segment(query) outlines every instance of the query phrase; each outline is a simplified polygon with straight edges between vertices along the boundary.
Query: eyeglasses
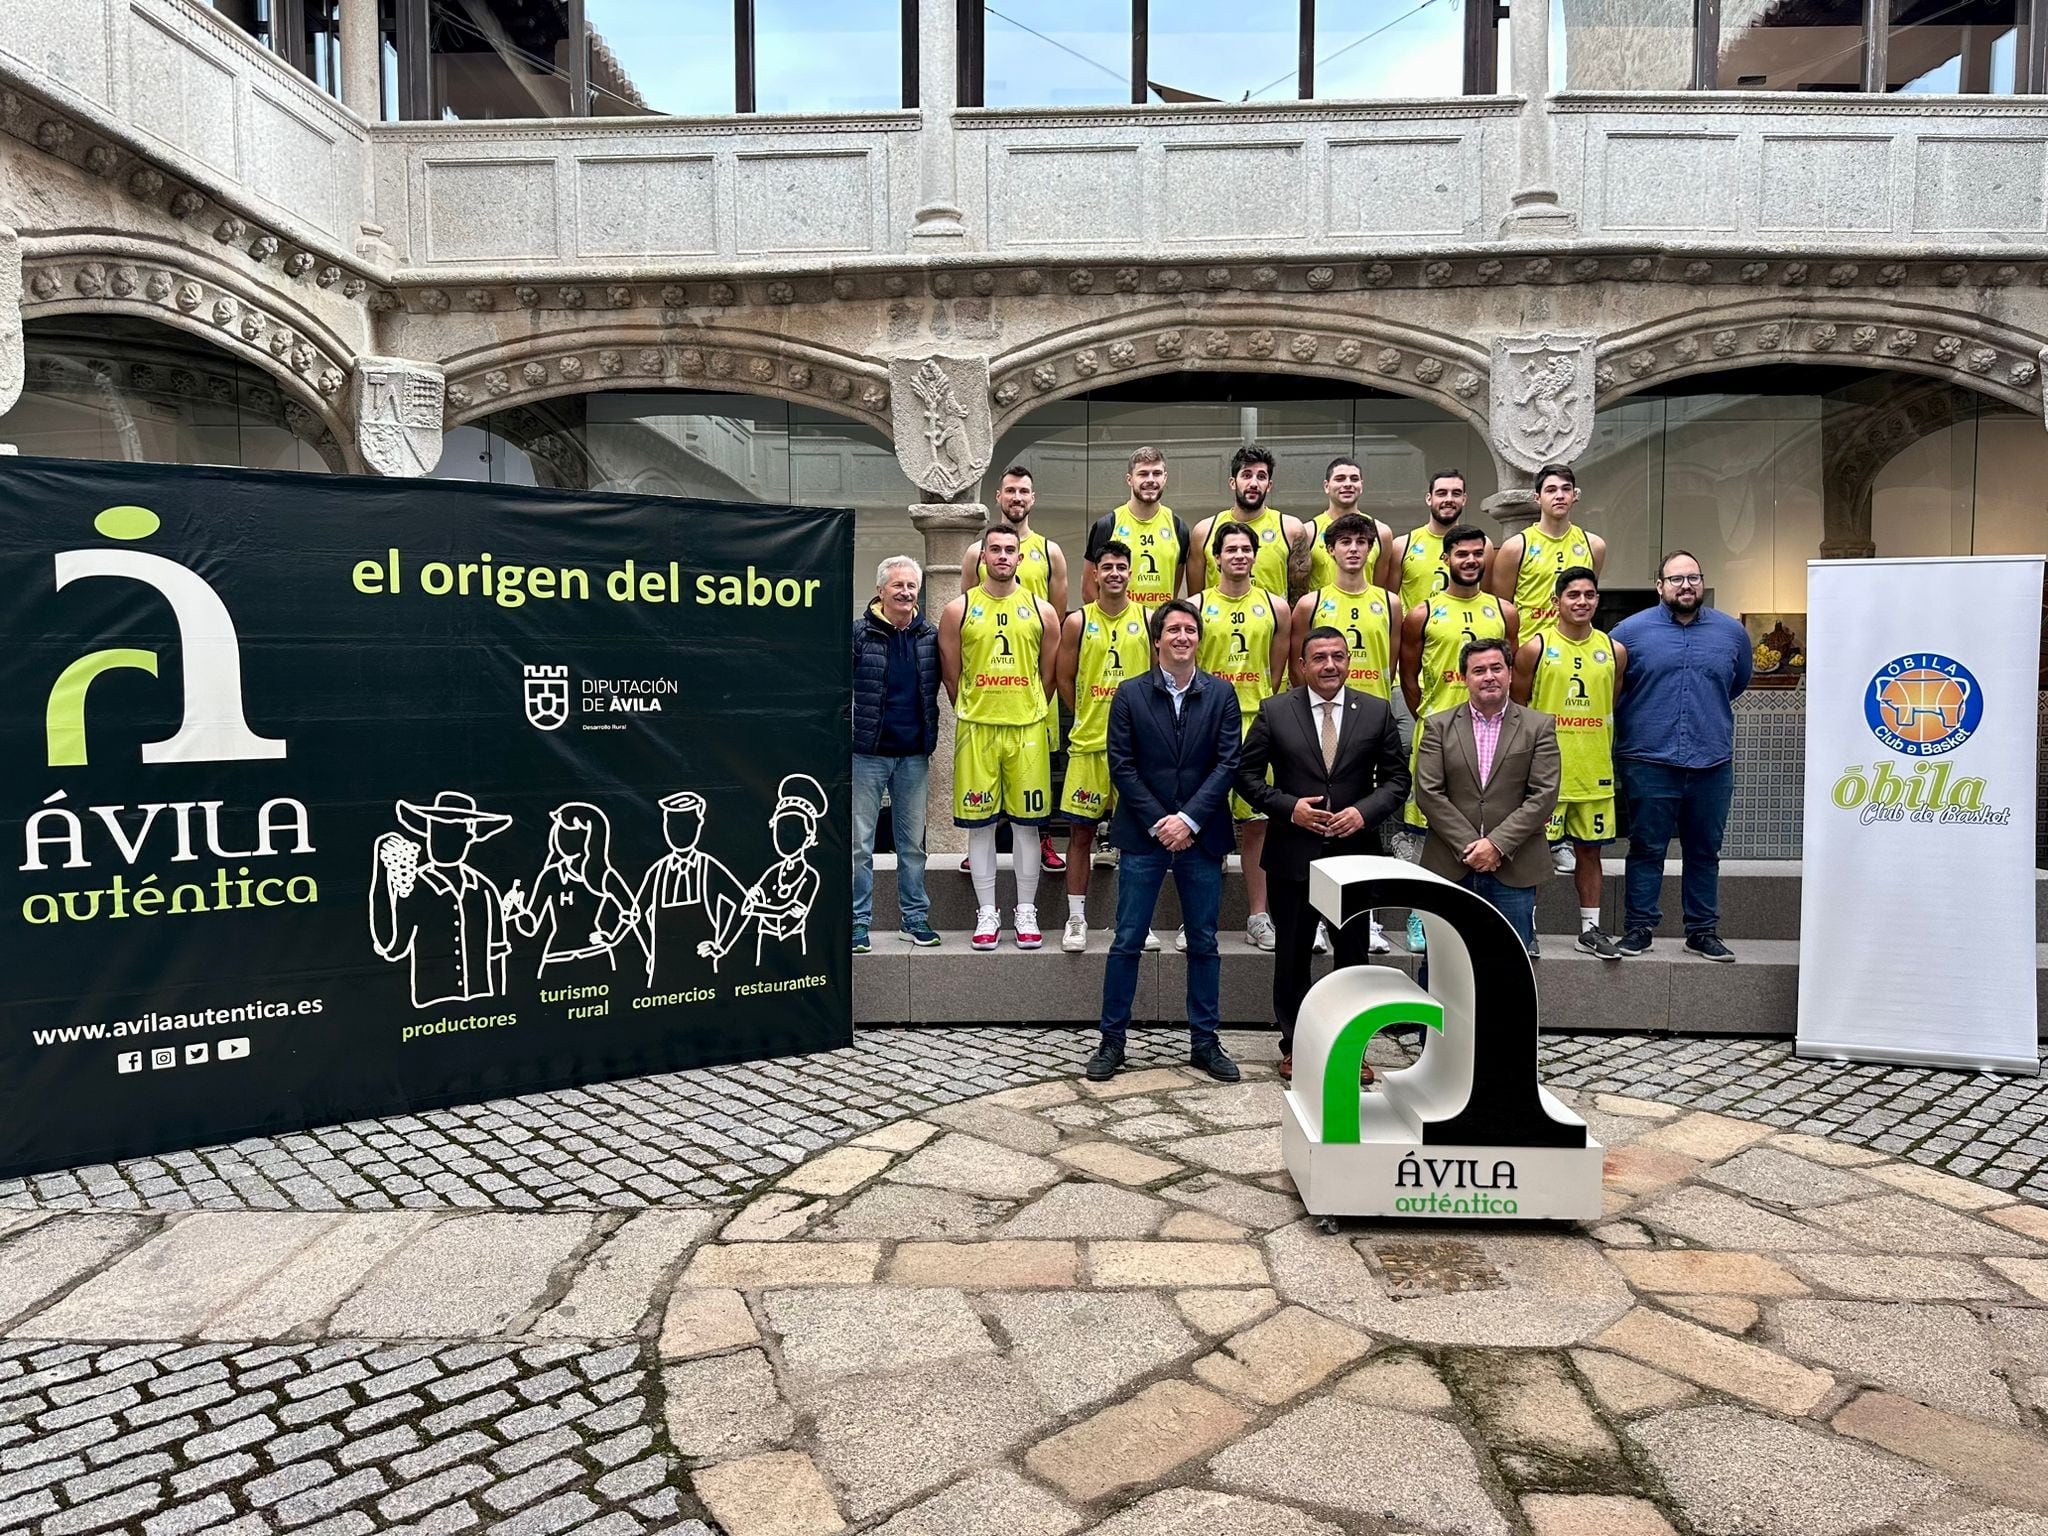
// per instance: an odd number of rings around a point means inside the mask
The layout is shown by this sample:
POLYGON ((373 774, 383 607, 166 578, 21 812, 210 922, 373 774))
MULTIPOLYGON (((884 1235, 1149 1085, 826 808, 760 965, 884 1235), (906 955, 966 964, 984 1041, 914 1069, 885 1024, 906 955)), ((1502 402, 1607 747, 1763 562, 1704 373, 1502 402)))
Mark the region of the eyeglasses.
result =
POLYGON ((1703 576, 1698 574, 1663 577, 1659 578, 1663 583, 1678 587, 1695 587, 1703 585, 1703 576))

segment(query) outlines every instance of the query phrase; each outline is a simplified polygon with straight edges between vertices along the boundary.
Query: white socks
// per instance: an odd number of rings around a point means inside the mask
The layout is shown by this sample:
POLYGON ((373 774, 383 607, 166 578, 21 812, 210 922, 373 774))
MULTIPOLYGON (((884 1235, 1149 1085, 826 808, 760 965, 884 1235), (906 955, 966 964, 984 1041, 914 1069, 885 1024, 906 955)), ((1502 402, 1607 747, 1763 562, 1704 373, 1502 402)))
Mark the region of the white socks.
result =
MULTIPOLYGON (((1035 908, 1041 873, 1041 853, 1040 827, 1013 825, 1013 864, 1016 876, 1018 906, 1035 908)), ((991 846, 991 864, 993 868, 993 846, 991 846)))
POLYGON ((991 824, 969 829, 968 837, 971 878, 978 908, 990 909, 996 907, 997 825, 991 824))
POLYGON ((1069 920, 1077 919, 1085 921, 1086 914, 1085 909, 1086 899, 1085 895, 1079 895, 1069 894, 1067 899, 1069 907, 1069 920))
POLYGON ((1592 908, 1579 907, 1579 914, 1581 922, 1581 932, 1598 926, 1600 915, 1600 910, 1597 906, 1592 908))

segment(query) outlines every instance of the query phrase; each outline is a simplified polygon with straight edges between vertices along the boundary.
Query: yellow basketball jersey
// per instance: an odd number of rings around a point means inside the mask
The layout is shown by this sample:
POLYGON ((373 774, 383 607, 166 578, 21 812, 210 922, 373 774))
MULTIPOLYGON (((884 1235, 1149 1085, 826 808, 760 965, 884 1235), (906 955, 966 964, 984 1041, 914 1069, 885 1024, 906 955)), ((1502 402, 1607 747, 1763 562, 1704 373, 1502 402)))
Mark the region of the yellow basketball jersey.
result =
POLYGON ((1018 584, 1049 603, 1051 599, 1051 556, 1046 537, 1034 531, 1020 541, 1019 562, 1016 573, 1018 584))
POLYGON ((1441 537, 1433 531, 1433 522, 1427 520, 1408 535, 1399 574, 1401 598, 1404 612, 1430 596, 1445 589, 1449 577, 1442 561, 1443 546, 1441 537))
POLYGON ((1111 701, 1118 686, 1127 679, 1143 675, 1152 663, 1146 611, 1133 602, 1115 617, 1107 616, 1096 603, 1087 603, 1081 611, 1081 636, 1075 680, 1074 724, 1068 741, 1071 752, 1105 751, 1111 701))
POLYGON ((1616 667, 1612 643, 1608 635, 1596 629, 1583 641, 1571 641, 1554 629, 1542 638, 1544 647, 1534 672, 1531 707, 1555 717, 1562 765, 1559 801, 1566 802, 1609 799, 1615 794, 1612 749, 1616 667))
POLYGON ((1261 701, 1272 695, 1272 643, 1276 624, 1273 594, 1254 584, 1243 597, 1231 598, 1214 586, 1201 593, 1202 635, 1196 663, 1204 670, 1234 685, 1247 732, 1261 701))
POLYGON ((1477 638, 1506 638, 1505 618, 1498 599, 1483 591, 1469 598, 1459 598, 1444 590, 1429 598, 1429 612, 1424 626, 1421 665, 1422 702, 1419 719, 1456 707, 1469 697, 1460 669, 1460 656, 1465 643, 1477 638))
POLYGON ((1521 618, 1521 639, 1526 641, 1554 628, 1558 618, 1555 590, 1556 577, 1568 567, 1592 565, 1591 542, 1583 528, 1570 523, 1562 539, 1553 539, 1543 533, 1540 524, 1533 524, 1524 532, 1525 546, 1516 579, 1515 602, 1521 618))
POLYGON ((1211 566, 1217 566, 1213 554, 1213 542, 1219 529, 1234 520, 1251 532, 1258 546, 1250 576, 1254 588, 1262 588, 1285 601, 1288 590, 1287 570, 1289 547, 1285 539, 1282 515, 1268 504, 1251 520, 1238 519, 1233 509, 1227 509, 1218 513, 1209 526, 1210 550, 1204 552, 1211 566))
POLYGON ((1132 568, 1127 594, 1130 601, 1148 609, 1173 598, 1177 586, 1182 551, 1171 509, 1162 503, 1150 519, 1140 520, 1134 517, 1128 502, 1114 510, 1115 537, 1132 550, 1132 568))
MULTIPOLYGON (((1312 590, 1335 585, 1338 574, 1334 559, 1325 545, 1323 536, 1332 518, 1327 509, 1309 522, 1311 557, 1309 585, 1312 590)), ((1370 577, 1372 556, 1369 554, 1366 574, 1370 577)))
POLYGON ((979 585, 966 596, 960 634, 962 669, 956 713, 959 719, 977 724, 1028 725, 1042 721, 1048 708, 1038 666, 1045 635, 1035 596, 1021 588, 1002 600, 992 597, 979 585))
POLYGON ((1328 626, 1344 632, 1350 649, 1350 666, 1346 686, 1390 700, 1393 674, 1394 603, 1389 593, 1369 583, 1360 594, 1349 594, 1334 586, 1317 589, 1310 627, 1328 626))

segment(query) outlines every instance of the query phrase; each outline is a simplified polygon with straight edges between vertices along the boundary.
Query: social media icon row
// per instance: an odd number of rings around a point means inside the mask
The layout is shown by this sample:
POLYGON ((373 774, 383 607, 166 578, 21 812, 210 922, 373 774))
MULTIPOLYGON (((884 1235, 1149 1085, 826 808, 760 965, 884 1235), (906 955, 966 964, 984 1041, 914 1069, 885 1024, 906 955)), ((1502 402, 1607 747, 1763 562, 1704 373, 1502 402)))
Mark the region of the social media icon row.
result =
POLYGON ((146 1051, 128 1051, 117 1054, 117 1072, 123 1075, 139 1073, 145 1069, 156 1070, 175 1068, 182 1063, 187 1066, 203 1065, 214 1059, 224 1061, 244 1059, 250 1055, 251 1043, 247 1037, 236 1037, 213 1042, 194 1042, 183 1045, 182 1052, 176 1047, 157 1047, 146 1051))

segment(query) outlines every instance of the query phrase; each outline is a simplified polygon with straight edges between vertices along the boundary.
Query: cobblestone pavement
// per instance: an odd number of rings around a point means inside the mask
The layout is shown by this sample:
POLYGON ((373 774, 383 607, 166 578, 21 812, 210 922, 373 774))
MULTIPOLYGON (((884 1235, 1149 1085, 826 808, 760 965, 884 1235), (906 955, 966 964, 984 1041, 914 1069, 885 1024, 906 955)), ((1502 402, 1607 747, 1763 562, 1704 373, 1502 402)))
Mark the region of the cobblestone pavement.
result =
MULTIPOLYGON (((612 1208, 729 1203, 822 1148, 901 1115, 1075 1070, 1091 1044, 1083 1029, 865 1030, 851 1049, 788 1061, 660 1075, 272 1137, 1 1182, 0 1209, 181 1209, 612 1208)), ((1933 1070, 1800 1061, 1784 1040, 1652 1038, 1638 1035, 1551 1035, 1543 1043, 1545 1077, 1559 1085, 1635 1094, 1791 1128, 1845 1134, 1871 1147, 2035 1198, 2048 1198, 2048 1096, 2039 1083, 1933 1070)), ((1170 1062, 1184 1034, 1154 1029, 1132 1036, 1142 1059, 1170 1062)))

